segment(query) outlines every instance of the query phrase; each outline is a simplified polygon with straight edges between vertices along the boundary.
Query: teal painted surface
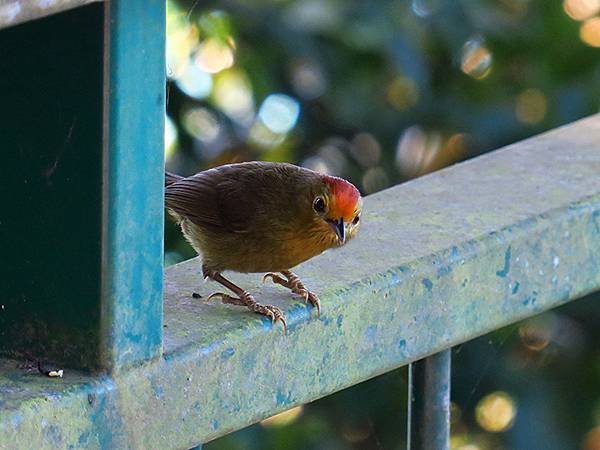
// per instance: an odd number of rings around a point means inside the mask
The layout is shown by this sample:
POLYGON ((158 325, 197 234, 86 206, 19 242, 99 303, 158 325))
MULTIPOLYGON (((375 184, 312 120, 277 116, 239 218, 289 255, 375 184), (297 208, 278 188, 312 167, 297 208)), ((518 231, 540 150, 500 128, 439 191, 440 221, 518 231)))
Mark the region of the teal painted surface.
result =
POLYGON ((0 73, 0 129, 2 156, 0 167, 2 211, 0 220, 0 354, 28 354, 53 359, 65 365, 80 367, 97 367, 99 346, 100 298, 102 146, 102 105, 103 5, 94 4, 0 31, 2 66, 0 73))
POLYGON ((165 1, 135 1, 97 3, 0 31, 0 45, 9 52, 3 56, 7 66, 0 77, 2 92, 5 154, 1 173, 8 189, 4 206, 11 214, 3 220, 0 237, 3 256, 0 269, 6 278, 0 300, 0 354, 40 356, 66 366, 93 369, 113 369, 157 356, 161 349, 162 318, 163 160, 164 89, 165 1))
POLYGON ((106 3, 107 32, 105 109, 103 219, 101 335, 102 366, 111 369, 145 360, 158 355, 161 349, 162 322, 163 201, 165 81, 165 49, 166 5, 164 0, 112 0, 106 3))
POLYGON ((343 248, 323 255, 297 269, 307 284, 319 293, 323 306, 321 317, 278 286, 259 285, 259 276, 232 275, 233 279, 254 292, 257 298, 284 308, 289 322, 289 334, 241 308, 190 298, 192 290, 205 296, 219 287, 201 282, 199 261, 194 260, 169 268, 165 275, 165 341, 163 357, 99 379, 67 371, 64 379, 49 379, 19 369, 15 361, 0 361, 0 442, 8 448, 24 448, 19 436, 28 435, 27 446, 52 449, 84 444, 89 448, 189 448, 248 425, 270 415, 326 395, 511 323, 600 289, 600 152, 600 115, 366 198, 363 228, 359 237, 343 248))

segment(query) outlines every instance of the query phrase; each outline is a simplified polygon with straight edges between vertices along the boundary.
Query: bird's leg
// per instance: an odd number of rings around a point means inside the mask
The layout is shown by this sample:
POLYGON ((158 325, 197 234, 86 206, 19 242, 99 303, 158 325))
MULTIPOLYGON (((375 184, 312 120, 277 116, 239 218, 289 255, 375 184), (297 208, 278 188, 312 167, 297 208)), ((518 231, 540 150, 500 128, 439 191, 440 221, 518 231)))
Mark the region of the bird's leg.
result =
POLYGON ((272 305, 263 305, 257 302, 250 293, 244 290, 225 278, 220 273, 215 271, 205 270, 203 275, 221 284, 235 293, 237 297, 231 296, 221 292, 217 292, 210 295, 207 300, 217 297, 221 298, 222 303, 245 306, 252 311, 258 314, 264 315, 270 318, 273 323, 280 321, 284 327, 284 331, 287 331, 287 324, 284 315, 280 309, 272 305))
POLYGON ((279 284, 291 290, 292 292, 301 296, 305 299, 305 302, 310 302, 313 306, 317 308, 318 316, 320 316, 320 302, 317 295, 307 289, 297 275, 288 270, 285 270, 280 272, 285 278, 281 277, 276 273, 270 272, 264 275, 263 282, 270 277, 274 283, 279 284))

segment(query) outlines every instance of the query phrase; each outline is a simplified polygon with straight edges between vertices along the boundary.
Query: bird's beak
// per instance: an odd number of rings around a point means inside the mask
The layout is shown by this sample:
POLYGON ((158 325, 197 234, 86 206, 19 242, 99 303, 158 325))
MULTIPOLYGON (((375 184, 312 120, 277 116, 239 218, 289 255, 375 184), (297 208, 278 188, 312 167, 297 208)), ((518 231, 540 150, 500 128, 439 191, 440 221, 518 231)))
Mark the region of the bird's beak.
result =
POLYGON ((331 226, 337 235, 342 245, 343 244, 345 243, 345 225, 343 219, 344 218, 341 218, 337 220, 328 220, 329 225, 331 226))

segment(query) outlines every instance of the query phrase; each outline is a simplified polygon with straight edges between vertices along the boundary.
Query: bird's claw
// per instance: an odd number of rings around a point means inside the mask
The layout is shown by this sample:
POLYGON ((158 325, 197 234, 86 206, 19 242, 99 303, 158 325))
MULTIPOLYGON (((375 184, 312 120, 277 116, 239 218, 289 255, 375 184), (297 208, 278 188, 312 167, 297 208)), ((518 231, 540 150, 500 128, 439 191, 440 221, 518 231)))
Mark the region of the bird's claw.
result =
POLYGON ((285 279, 280 276, 276 273, 272 272, 267 272, 262 278, 262 282, 264 283, 270 278, 271 278, 273 282, 287 287, 288 280, 285 279))
POLYGON ((317 295, 312 292, 308 292, 308 300, 317 310, 317 315, 320 319, 321 309, 320 301, 317 295))
POLYGON ((321 310, 320 306, 320 302, 317 295, 305 288, 305 287, 299 280, 291 286, 291 291, 303 297, 306 303, 310 303, 314 307, 317 309, 317 314, 319 318, 320 316, 321 310))
POLYGON ((207 301, 219 297, 223 303, 245 306, 255 313, 270 317, 272 325, 278 322, 281 322, 284 328, 284 332, 287 332, 287 323, 282 312, 278 307, 271 305, 263 305, 259 303, 253 298, 251 294, 244 292, 238 297, 231 296, 222 292, 216 292, 207 297, 207 301))
POLYGON ((316 294, 307 290, 306 288, 297 288, 292 290, 293 292, 303 297, 306 303, 310 303, 314 307, 317 309, 317 314, 320 318, 321 307, 320 309, 320 302, 316 294))
POLYGON ((232 298, 229 295, 221 292, 217 292, 210 294, 206 299, 207 302, 213 299, 213 298, 220 297, 222 300, 228 298, 232 298))
POLYGON ((290 273, 289 275, 285 273, 284 274, 288 279, 282 277, 276 273, 272 272, 268 272, 262 277, 263 284, 267 279, 271 278, 274 283, 279 284, 289 289, 294 293, 304 298, 305 303, 309 303, 317 309, 318 318, 320 316, 320 302, 316 294, 312 293, 307 289, 296 275, 290 273))
POLYGON ((283 314, 280 309, 272 305, 264 305, 256 304, 257 308, 256 308, 255 312, 265 315, 270 318, 273 325, 280 321, 282 324, 284 329, 284 333, 288 332, 287 331, 287 323, 283 314))

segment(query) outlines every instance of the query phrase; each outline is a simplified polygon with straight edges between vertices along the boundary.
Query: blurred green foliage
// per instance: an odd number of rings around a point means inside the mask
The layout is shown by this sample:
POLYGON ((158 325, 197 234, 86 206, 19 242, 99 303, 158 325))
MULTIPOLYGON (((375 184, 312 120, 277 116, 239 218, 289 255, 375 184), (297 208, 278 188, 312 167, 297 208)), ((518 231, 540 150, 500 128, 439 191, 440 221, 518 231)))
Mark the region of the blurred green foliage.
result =
MULTIPOLYGON (((600 100, 600 2, 593 0, 410 0, 218 0, 168 1, 168 76, 167 167, 184 175, 227 162, 256 159, 293 162, 350 179, 366 194, 480 154, 599 111, 600 100)), ((455 350, 453 377, 453 448, 464 450, 505 449, 600 449, 600 334, 594 325, 600 323, 600 309, 593 297, 474 341, 455 350)), ((401 370, 354 387, 262 425, 254 426, 206 445, 206 449, 403 449, 405 430, 405 370, 401 370)), ((166 240, 167 264, 195 255, 174 226, 168 223, 166 240)))

